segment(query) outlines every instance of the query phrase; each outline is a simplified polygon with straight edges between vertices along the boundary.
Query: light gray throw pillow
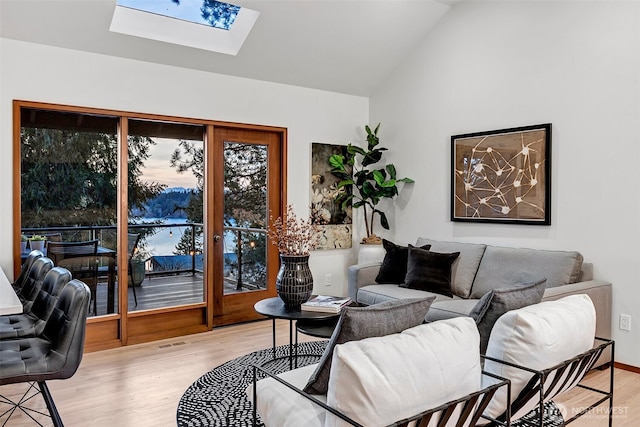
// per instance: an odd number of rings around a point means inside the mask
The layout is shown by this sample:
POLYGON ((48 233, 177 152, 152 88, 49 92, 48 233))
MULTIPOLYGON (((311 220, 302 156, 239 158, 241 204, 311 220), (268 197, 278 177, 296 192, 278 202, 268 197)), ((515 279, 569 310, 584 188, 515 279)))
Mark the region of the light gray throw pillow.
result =
POLYGON ((435 297, 403 299, 384 302, 366 307, 346 307, 342 309, 340 318, 320 360, 303 391, 312 394, 327 394, 333 351, 336 345, 371 337, 378 337, 401 332, 405 330, 416 326, 422 323, 435 297))
POLYGON ((498 289, 494 289, 484 295, 469 314, 476 322, 480 335, 480 353, 485 355, 491 331, 497 320, 506 312, 541 302, 546 286, 546 278, 537 281, 498 289))

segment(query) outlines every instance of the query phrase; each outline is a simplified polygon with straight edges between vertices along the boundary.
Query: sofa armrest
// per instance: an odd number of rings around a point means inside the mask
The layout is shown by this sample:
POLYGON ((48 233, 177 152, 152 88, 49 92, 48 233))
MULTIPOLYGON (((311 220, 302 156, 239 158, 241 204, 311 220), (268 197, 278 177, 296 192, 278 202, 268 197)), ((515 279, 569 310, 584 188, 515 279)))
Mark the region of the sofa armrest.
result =
POLYGON ((361 264, 353 265, 348 267, 348 295, 352 300, 357 302, 357 295, 358 289, 364 286, 372 284, 376 284, 375 279, 377 276, 382 262, 376 262, 374 263, 361 264))

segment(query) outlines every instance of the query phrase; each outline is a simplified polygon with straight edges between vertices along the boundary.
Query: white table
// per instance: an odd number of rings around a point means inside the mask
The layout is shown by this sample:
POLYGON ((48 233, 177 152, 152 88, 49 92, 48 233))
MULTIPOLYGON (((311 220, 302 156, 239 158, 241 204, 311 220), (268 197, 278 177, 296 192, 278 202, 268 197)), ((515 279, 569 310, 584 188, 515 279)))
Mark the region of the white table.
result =
POLYGON ((14 314, 23 313, 23 307, 12 286, 3 270, 0 268, 0 315, 14 314))

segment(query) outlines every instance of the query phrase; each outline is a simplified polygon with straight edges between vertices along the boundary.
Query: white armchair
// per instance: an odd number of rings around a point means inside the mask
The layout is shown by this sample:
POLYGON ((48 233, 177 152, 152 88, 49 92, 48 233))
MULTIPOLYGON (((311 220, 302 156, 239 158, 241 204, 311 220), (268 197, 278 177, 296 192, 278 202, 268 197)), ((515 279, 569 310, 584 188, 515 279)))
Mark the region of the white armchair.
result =
POLYGON ((492 330, 484 360, 484 368, 487 372, 509 379, 511 383, 510 396, 503 390, 498 391, 484 414, 502 420, 510 418, 512 422, 522 419, 533 410, 538 409, 536 418, 526 425, 543 426, 544 405, 576 387, 590 390, 593 400, 591 405, 577 409, 570 418, 564 420, 565 426, 595 407, 608 401, 609 427, 612 421, 613 379, 613 365, 614 345, 613 341, 594 337, 596 323, 594 306, 588 295, 571 295, 555 301, 544 302, 508 312, 499 318, 492 330), (609 369, 609 388, 597 389, 580 384, 584 377, 596 364, 601 355, 610 350, 612 357, 602 368, 609 369))
POLYGON ((461 425, 477 425, 485 409, 498 391, 509 387, 509 382, 488 373, 483 383, 479 350, 479 335, 473 319, 460 317, 417 326, 396 334, 348 342, 335 346, 327 395, 311 395, 301 391, 315 367, 311 365, 276 376, 256 367, 254 371, 254 384, 247 392, 253 402, 255 421, 259 414, 266 427, 309 426, 327 427, 342 426, 407 426, 411 421, 421 420, 419 426, 440 422, 444 425, 453 420, 462 420, 461 425))

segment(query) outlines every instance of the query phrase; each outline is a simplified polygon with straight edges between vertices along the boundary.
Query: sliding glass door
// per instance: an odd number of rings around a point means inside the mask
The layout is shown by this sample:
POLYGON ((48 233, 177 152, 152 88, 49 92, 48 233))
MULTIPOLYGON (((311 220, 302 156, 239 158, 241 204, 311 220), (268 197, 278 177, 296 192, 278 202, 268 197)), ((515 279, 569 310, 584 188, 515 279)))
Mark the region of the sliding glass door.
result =
POLYGON ((19 271, 21 261, 39 238, 57 242, 98 241, 98 249, 93 255, 96 265, 96 277, 88 281, 94 302, 88 322, 87 344, 88 350, 104 348, 208 330, 215 326, 259 318, 252 306, 258 300, 276 294, 274 286, 278 265, 278 253, 265 237, 269 214, 279 216, 285 198, 283 169, 286 133, 284 129, 212 122, 16 101, 14 105, 15 129, 16 176, 20 177, 14 189, 18 203, 14 210, 15 226, 15 272, 19 271))

